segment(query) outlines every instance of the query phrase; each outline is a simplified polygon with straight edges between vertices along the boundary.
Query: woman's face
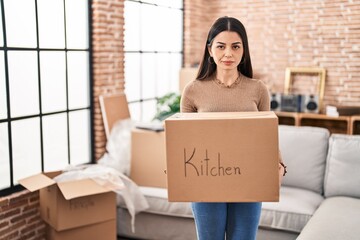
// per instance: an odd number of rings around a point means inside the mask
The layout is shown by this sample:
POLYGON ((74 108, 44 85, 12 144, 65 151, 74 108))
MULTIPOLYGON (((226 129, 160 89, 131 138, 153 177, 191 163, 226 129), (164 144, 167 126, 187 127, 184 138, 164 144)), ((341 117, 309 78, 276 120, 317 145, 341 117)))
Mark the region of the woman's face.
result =
POLYGON ((223 31, 216 36, 213 40, 212 45, 208 47, 209 52, 217 66, 218 69, 226 70, 230 70, 236 68, 239 64, 242 58, 244 50, 242 40, 239 35, 235 32, 229 31, 223 31))

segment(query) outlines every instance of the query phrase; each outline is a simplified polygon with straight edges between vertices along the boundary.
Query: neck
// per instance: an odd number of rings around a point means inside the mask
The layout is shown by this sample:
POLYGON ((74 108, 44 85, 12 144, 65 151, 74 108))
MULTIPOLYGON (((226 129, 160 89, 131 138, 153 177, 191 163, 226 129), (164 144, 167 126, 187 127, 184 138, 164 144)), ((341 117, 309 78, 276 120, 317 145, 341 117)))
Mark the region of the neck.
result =
POLYGON ((216 79, 220 81, 224 84, 228 86, 229 86, 235 82, 239 76, 239 75, 238 71, 217 71, 216 74, 216 79))

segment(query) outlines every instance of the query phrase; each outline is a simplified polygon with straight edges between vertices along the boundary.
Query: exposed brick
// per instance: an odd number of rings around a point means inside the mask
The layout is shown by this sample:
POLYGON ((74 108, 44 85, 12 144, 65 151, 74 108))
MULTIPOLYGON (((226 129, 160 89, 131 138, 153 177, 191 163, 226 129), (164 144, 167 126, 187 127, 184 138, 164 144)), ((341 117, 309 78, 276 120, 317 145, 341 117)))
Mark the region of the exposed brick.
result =
POLYGON ((12 240, 16 238, 18 235, 19 237, 19 232, 17 231, 13 231, 15 232, 11 232, 6 234, 2 236, 0 232, 0 235, 1 239, 4 240, 12 240))
POLYGON ((19 208, 14 208, 16 209, 11 209, 8 211, 3 212, 5 213, 0 214, 0 219, 4 219, 9 217, 12 216, 20 214, 20 212, 21 212, 19 208))
POLYGON ((19 221, 25 220, 30 217, 36 214, 38 214, 38 210, 36 209, 29 211, 26 213, 24 213, 19 216, 18 216, 11 218, 10 222, 13 223, 15 223, 19 221))
POLYGON ((6 227, 9 226, 9 222, 4 220, 5 219, 1 218, 2 220, 0 224, 0 230, 1 230, 6 227))
POLYGON ((9 202, 9 199, 7 198, 0 198, 0 207, 5 206, 7 206, 9 202))
POLYGON ((4 236, 6 236, 14 232, 16 232, 17 233, 16 236, 18 235, 18 232, 20 228, 24 226, 26 222, 24 220, 15 224, 10 224, 8 228, 4 228, 6 229, 0 231, 0 239, 7 238, 4 236))
POLYGON ((35 202, 36 203, 32 203, 28 205, 27 205, 23 208, 22 212, 25 213, 30 210, 37 209, 39 208, 39 204, 35 202))
MULTIPOLYGON (((285 68, 297 66, 310 67, 324 67, 327 71, 325 89, 324 104, 360 105, 358 94, 359 90, 354 89, 340 82, 352 79, 349 75, 356 76, 356 81, 360 82, 359 56, 360 15, 355 13, 359 13, 360 3, 350 2, 346 0, 340 0, 335 3, 331 1, 307 1, 303 2, 282 0, 269 2, 265 0, 253 1, 241 1, 227 0, 223 1, 185 0, 184 21, 184 66, 190 66, 200 61, 206 33, 214 20, 219 17, 226 15, 236 17, 243 22, 247 30, 253 66, 255 75, 261 75, 270 90, 282 92, 284 87, 284 76, 285 68), (337 94, 344 91, 347 97, 343 98, 337 94), (340 90, 334 91, 334 85, 340 90)), ((296 91, 308 93, 306 84, 303 89, 301 84, 296 91)))
POLYGON ((94 87, 93 91, 94 95, 93 103, 95 107, 95 111, 94 111, 96 122, 98 118, 100 121, 95 123, 95 131, 94 135, 95 139, 95 159, 99 159, 103 154, 105 150, 104 146, 106 141, 101 114, 99 106, 98 97, 102 94, 108 93, 110 88, 122 91, 124 90, 124 85, 123 81, 124 77, 124 61, 123 46, 124 19, 123 15, 124 5, 124 0, 113 0, 109 1, 105 0, 98 0, 96 1, 92 1, 93 19, 93 34, 92 39, 93 43, 93 61, 94 87))
POLYGON ((27 201, 29 196, 28 191, 27 191, 23 193, 22 192, 14 197, 8 200, 10 201, 9 204, 9 205, 13 205, 19 203, 19 202, 22 203, 25 201, 27 201))
POLYGON ((25 233, 25 235, 22 231, 20 236, 21 237, 17 239, 21 240, 27 240, 32 238, 36 236, 36 234, 33 230, 32 232, 25 233))
POLYGON ((37 214, 33 216, 28 218, 27 220, 27 224, 30 224, 35 222, 38 223, 43 223, 43 221, 40 216, 40 213, 37 214))
MULTIPOLYGON (((46 240, 45 237, 41 237, 37 236, 32 239, 33 240, 46 240)), ((46 233, 41 234, 44 236, 45 234, 46 233)))
POLYGON ((32 224, 25 225, 27 226, 23 228, 22 228, 20 232, 21 232, 21 235, 23 235, 29 232, 34 230, 36 226, 36 223, 32 224))
MULTIPOLYGON (((13 209, 18 208, 28 203, 28 200, 26 199, 21 199, 17 201, 16 200, 14 204, 9 203, 9 205, 3 206, 1 207, 2 211, 7 211, 13 209)), ((11 197, 10 201, 13 199, 11 197)))

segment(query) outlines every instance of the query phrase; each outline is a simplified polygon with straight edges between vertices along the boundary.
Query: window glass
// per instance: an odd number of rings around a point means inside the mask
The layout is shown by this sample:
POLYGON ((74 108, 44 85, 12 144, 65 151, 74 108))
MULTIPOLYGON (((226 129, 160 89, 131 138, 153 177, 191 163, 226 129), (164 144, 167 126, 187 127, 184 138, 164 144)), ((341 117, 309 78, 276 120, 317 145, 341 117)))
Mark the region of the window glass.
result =
POLYGON ((82 110, 80 111, 69 112, 70 142, 70 164, 75 165, 86 163, 88 163, 91 161, 90 156, 90 116, 90 110, 82 110))
POLYGON ((166 16, 168 20, 169 21, 163 21, 168 23, 166 27, 167 31, 167 35, 168 37, 167 42, 172 45, 168 48, 175 52, 179 52, 182 51, 183 45, 183 14, 181 10, 175 9, 169 9, 166 16))
POLYGON ((158 12, 158 7, 151 5, 145 4, 141 4, 141 12, 140 10, 141 18, 141 23, 140 21, 141 27, 140 26, 141 32, 140 31, 141 36, 141 50, 144 51, 154 51, 156 46, 156 41, 160 39, 165 34, 159 35, 158 36, 156 31, 155 30, 157 25, 157 17, 159 10, 158 12))
MULTIPOLYGON (((2 17, 2 9, 0 4, 0 33, 3 34, 2 17)), ((3 35, 0 35, 0 46, 1 48, 4 44, 3 39, 3 35)))
POLYGON ((0 123, 0 167, 0 189, 10 187, 10 175, 9 154, 8 133, 8 124, 6 123, 0 123))
POLYGON ((124 26, 126 33, 124 36, 124 47, 125 51, 139 51, 140 49, 140 43, 141 39, 140 34, 140 4, 133 2, 129 1, 125 1, 125 7, 126 11, 124 11, 124 17, 126 20, 124 26))
POLYGON ((136 122, 142 121, 141 120, 141 104, 139 102, 135 102, 133 103, 129 103, 129 109, 131 117, 132 120, 136 122))
POLYGON ((81 49, 86 49, 89 47, 88 24, 88 0, 66 0, 66 29, 67 48, 72 49, 78 48, 81 49))
POLYGON ((171 92, 179 92, 179 71, 182 65, 183 11, 183 1, 144 0, 146 1, 125 1, 124 17, 125 19, 124 40, 125 50, 125 92, 130 103, 130 111, 133 119, 140 121, 147 121, 152 119, 156 111, 156 99, 171 92))
POLYGON ((182 54, 178 53, 164 53, 160 54, 157 54, 157 69, 156 67, 158 83, 162 83, 157 85, 157 93, 161 96, 166 94, 170 92, 179 92, 179 70, 182 64, 182 54))
POLYGON ((156 0, 142 0, 142 2, 147 3, 154 4, 158 1, 156 0))
POLYGON ((43 135, 44 167, 44 171, 55 171, 64 169, 68 164, 68 147, 67 124, 67 116, 65 112, 61 114, 49 115, 43 117, 43 135))
POLYGON ((38 78, 37 59, 37 55, 35 51, 8 51, 9 82, 10 88, 11 117, 16 117, 37 114, 39 113, 39 93, 38 78))
POLYGON ((40 51, 40 63, 41 85, 41 90, 42 112, 45 113, 51 112, 62 111, 66 110, 66 80, 65 57, 65 52, 49 51, 50 52, 40 51))
POLYGON ((7 113, 6 96, 7 98, 6 92, 5 73, 4 56, 4 52, 2 51, 0 51, 0 119, 4 119, 7 118, 7 113))
POLYGON ((125 92, 127 96, 127 100, 130 101, 128 102, 140 99, 141 95, 140 94, 140 66, 141 62, 139 53, 125 53, 125 59, 126 59, 124 64, 125 66, 125 92))
POLYGON ((37 173, 41 172, 41 157, 40 134, 40 122, 38 117, 36 117, 12 122, 12 135, 13 159, 14 179, 14 183, 17 184, 17 180, 33 175, 37 173))
POLYGON ((150 101, 146 101, 142 102, 142 118, 141 120, 145 122, 149 122, 152 121, 156 114, 156 105, 157 101, 155 100, 148 100, 150 101))
MULTIPOLYGON (((182 28, 183 30, 182 23, 183 19, 182 18, 182 11, 177 9, 172 9, 161 7, 152 7, 152 12, 156 10, 156 14, 157 18, 153 18, 155 22, 153 23, 155 27, 149 27, 150 29, 144 30, 153 36, 154 36, 155 40, 154 48, 151 50, 162 51, 176 51, 180 52, 182 49, 182 28)), ((147 46, 150 48, 152 46, 147 46)), ((149 14, 155 14, 151 13, 149 14)))
POLYGON ((90 105, 89 98, 89 94, 90 90, 89 87, 88 64, 89 60, 88 58, 89 56, 87 52, 79 51, 70 51, 66 54, 68 54, 68 63, 67 67, 68 71, 69 101, 69 109, 73 109, 87 107, 90 105))
POLYGON ((170 69, 170 80, 171 78, 170 85, 170 91, 173 92, 179 92, 179 74, 180 74, 179 70, 182 66, 182 54, 178 53, 171 53, 170 56, 170 60, 171 64, 170 69))
POLYGON ((6 25, 7 47, 37 47, 36 38, 36 26, 35 5, 35 1, 25 0, 4 0, 5 20, 6 25))
POLYGON ((157 63, 158 63, 155 70, 153 71, 156 71, 157 80, 159 84, 157 84, 157 93, 158 93, 160 97, 170 92, 171 81, 173 81, 170 79, 171 75, 170 73, 171 67, 170 69, 171 63, 170 53, 160 53, 158 54, 157 55, 157 63))
POLYGON ((39 36, 39 44, 41 48, 65 48, 64 19, 64 5, 63 0, 37 0, 38 12, 39 36))
POLYGON ((182 8, 182 1, 180 0, 142 0, 142 2, 153 4, 159 5, 160 6, 176 8, 182 8))
POLYGON ((156 96, 156 88, 157 80, 156 82, 157 76, 156 77, 157 72, 153 70, 156 69, 157 62, 156 61, 156 55, 158 54, 150 53, 145 53, 141 55, 141 64, 142 84, 142 98, 144 99, 151 98, 155 98, 156 96))

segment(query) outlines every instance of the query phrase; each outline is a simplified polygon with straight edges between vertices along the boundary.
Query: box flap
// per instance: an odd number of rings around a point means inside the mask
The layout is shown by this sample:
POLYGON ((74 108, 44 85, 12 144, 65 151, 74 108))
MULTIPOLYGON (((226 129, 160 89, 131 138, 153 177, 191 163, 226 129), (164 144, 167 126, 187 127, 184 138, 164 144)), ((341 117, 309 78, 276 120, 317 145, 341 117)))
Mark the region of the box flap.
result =
POLYGON ((58 183, 58 186, 63 195, 66 200, 69 200, 75 198, 91 195, 107 192, 112 191, 108 189, 97 184, 94 180, 90 179, 83 179, 81 180, 62 182, 58 183))
POLYGON ((53 179, 57 176, 63 173, 63 171, 54 171, 52 172, 44 172, 43 174, 48 177, 52 179, 53 179))
POLYGON ((270 118, 277 118, 276 114, 274 112, 270 111, 262 111, 260 112, 212 112, 190 113, 177 113, 166 119, 165 121, 178 120, 210 120, 212 119, 216 120, 233 119, 249 119, 270 118))
POLYGON ((19 182, 19 183, 30 191, 32 192, 46 187, 51 185, 55 184, 55 181, 41 173, 34 175, 17 181, 19 182))
POLYGON ((130 111, 128 105, 127 99, 125 94, 121 93, 117 94, 113 94, 101 95, 99 98, 100 106, 104 124, 106 136, 108 140, 110 135, 111 130, 117 121, 130 118, 130 111))

